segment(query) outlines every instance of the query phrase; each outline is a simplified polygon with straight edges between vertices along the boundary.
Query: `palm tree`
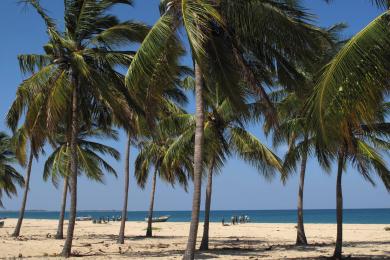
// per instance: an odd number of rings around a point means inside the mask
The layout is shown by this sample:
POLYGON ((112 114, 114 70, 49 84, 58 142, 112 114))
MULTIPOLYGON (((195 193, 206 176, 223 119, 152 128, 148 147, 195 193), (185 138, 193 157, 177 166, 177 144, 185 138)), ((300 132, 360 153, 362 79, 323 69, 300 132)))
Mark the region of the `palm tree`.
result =
MULTIPOLYGON (((348 158, 359 162, 358 166, 363 167, 357 159, 363 160, 367 167, 359 169, 367 177, 366 169, 374 166, 379 173, 383 174, 384 170, 380 157, 373 148, 366 144, 366 140, 362 140, 355 134, 361 132, 361 125, 371 125, 378 122, 378 107, 389 91, 388 74, 390 67, 389 57, 390 41, 390 29, 388 25, 390 20, 390 11, 385 11, 348 41, 345 45, 324 69, 316 88, 309 102, 310 114, 317 116, 310 118, 314 128, 318 128, 325 142, 339 144, 332 148, 338 156, 337 196, 337 220, 338 224, 336 246, 334 254, 334 258, 341 258, 342 250, 342 193, 341 184, 343 168, 348 158), (328 128, 331 123, 333 128, 328 128)), ((370 1, 380 5, 388 4, 388 1, 370 1)))
POLYGON ((187 153, 176 154, 174 158, 166 159, 166 156, 171 146, 175 141, 175 137, 165 133, 159 129, 154 135, 139 143, 140 150, 135 162, 135 174, 138 185, 142 188, 144 188, 149 176, 150 171, 152 166, 154 169, 154 173, 152 179, 152 187, 149 207, 148 220, 148 224, 146 233, 146 237, 152 237, 152 223, 157 176, 164 181, 174 186, 177 181, 187 191, 187 181, 188 175, 191 175, 192 169, 192 162, 187 149, 187 153))
MULTIPOLYGON (((30 139, 30 143, 31 142, 29 155, 25 180, 24 192, 22 200, 21 208, 20 208, 18 220, 16 225, 14 231, 11 236, 18 237, 20 234, 26 206, 28 194, 30 187, 30 179, 34 154, 34 148, 33 141, 34 140, 30 139)), ((18 158, 22 165, 25 164, 26 151, 26 147, 28 140, 26 130, 23 126, 22 128, 18 129, 14 135, 13 140, 14 142, 15 152, 18 158)))
POLYGON ((30 102, 34 105, 36 114, 45 118, 47 131, 52 132, 62 119, 63 112, 70 108, 69 119, 70 172, 69 179, 71 193, 70 214, 67 236, 62 253, 64 257, 70 257, 76 216, 77 200, 77 139, 80 122, 89 122, 94 114, 92 109, 104 107, 108 113, 113 113, 116 119, 124 126, 131 118, 131 111, 139 109, 135 101, 131 99, 122 82, 122 77, 115 69, 117 65, 128 66, 134 52, 117 50, 128 43, 141 41, 148 28, 142 24, 131 22, 121 22, 114 16, 107 14, 108 10, 118 3, 131 4, 130 0, 119 1, 113 0, 87 1, 69 0, 65 1, 65 32, 59 32, 53 19, 48 16, 37 0, 25 1, 32 5, 44 20, 49 38, 49 44, 45 46, 46 55, 25 55, 19 57, 21 65, 25 71, 33 73, 38 70, 34 75, 24 82, 24 87, 18 91, 17 99, 14 103, 9 114, 9 124, 15 128, 25 106, 30 102), (34 97, 32 101, 29 97, 34 97))
POLYGON ((190 1, 184 0, 182 1, 161 1, 161 9, 162 15, 158 22, 155 24, 142 44, 130 66, 127 76, 127 84, 129 88, 137 88, 142 80, 153 71, 156 65, 155 61, 159 59, 169 45, 171 37, 175 35, 180 26, 183 25, 193 53, 193 58, 195 65, 195 81, 196 111, 197 119, 194 152, 194 190, 192 216, 187 248, 184 259, 194 259, 194 254, 199 218, 200 195, 202 166, 203 138, 203 101, 202 88, 204 75, 201 71, 203 66, 203 71, 207 71, 205 67, 207 58, 205 44, 210 37, 212 29, 212 21, 221 22, 218 12, 214 8, 209 1, 190 1))
POLYGON ((387 167, 386 163, 383 159, 379 151, 387 151, 390 147, 390 142, 382 139, 384 132, 387 139, 389 135, 388 126, 385 128, 388 130, 383 130, 381 124, 376 127, 376 123, 367 127, 363 127, 359 129, 350 129, 351 135, 350 140, 344 139, 338 148, 337 155, 338 164, 337 169, 336 196, 337 216, 337 233, 336 244, 333 256, 336 259, 342 259, 342 248, 343 236, 342 232, 343 214, 342 178, 343 171, 347 162, 351 160, 352 166, 356 167, 359 173, 369 182, 374 185, 374 181, 371 176, 372 172, 376 173, 382 181, 389 192, 390 192, 390 171, 387 167))
POLYGON ((244 127, 245 123, 250 119, 250 114, 245 111, 241 111, 235 107, 217 91, 216 93, 207 93, 206 102, 209 108, 206 114, 205 127, 205 155, 208 167, 208 175, 205 202, 205 216, 203 233, 200 250, 208 250, 209 244, 209 220, 211 205, 213 175, 215 171, 222 167, 228 155, 235 154, 240 158, 254 166, 264 177, 269 178, 273 176, 274 170, 278 170, 282 173, 282 164, 278 157, 258 140, 255 136, 248 132, 244 127))
POLYGON ((23 178, 12 165, 16 162, 15 152, 11 140, 4 132, 0 132, 0 207, 3 208, 4 206, 2 202, 2 198, 4 193, 9 197, 17 194, 17 190, 16 185, 23 186, 24 184, 24 180, 23 178))
POLYGON ((180 26, 184 27, 193 56, 195 75, 196 121, 194 153, 194 185, 193 204, 190 229, 186 250, 183 259, 193 259, 195 250, 199 218, 199 214, 203 152, 204 107, 203 96, 203 82, 210 83, 214 80, 224 86, 224 91, 235 104, 243 106, 243 93, 237 92, 236 87, 242 75, 250 87, 262 98, 267 98, 266 92, 260 83, 272 79, 275 71, 287 78, 291 75, 295 75, 288 65, 290 61, 309 58, 312 53, 313 47, 318 38, 319 31, 306 23, 307 16, 297 5, 290 1, 229 1, 187 0, 174 1, 162 0, 160 7, 162 16, 150 31, 133 60, 127 74, 127 86, 132 89, 136 89, 149 74, 154 70, 156 61, 168 46, 169 39, 175 34, 180 26), (263 28, 269 28, 266 32, 263 28), (253 12, 259 10, 263 12, 253 12), (271 24, 275 26, 270 28, 271 24))
MULTIPOLYGON (((116 131, 96 126, 89 126, 83 125, 80 129, 77 144, 79 167, 78 172, 80 174, 84 173, 89 179, 99 182, 103 182, 104 172, 101 170, 103 169, 107 172, 117 176, 116 172, 111 165, 100 156, 102 155, 111 155, 115 160, 119 160, 119 152, 113 148, 106 145, 91 141, 88 139, 103 139, 112 138, 117 141, 117 135, 116 131)), ((64 185, 58 226, 56 235, 56 239, 63 239, 63 226, 65 213, 66 201, 68 186, 68 180, 70 165, 70 151, 68 142, 64 134, 60 133, 55 136, 52 141, 55 148, 51 155, 49 155, 45 163, 43 177, 46 182, 50 177, 53 184, 57 187, 59 178, 64 178, 64 185)), ((62 129, 62 132, 67 132, 62 129)))
MULTIPOLYGON (((223 90, 218 87, 215 89, 206 88, 204 97, 206 102, 205 125, 204 131, 205 137, 204 165, 208 167, 206 196, 205 203, 205 216, 202 242, 200 248, 202 250, 208 250, 209 226, 209 218, 211 206, 212 186, 213 176, 223 165, 227 157, 233 153, 258 169, 266 178, 271 178, 275 169, 282 170, 280 160, 254 136, 245 130, 244 124, 253 118, 249 106, 238 108, 223 94, 223 90)), ((173 160, 179 154, 187 154, 190 149, 194 146, 195 126, 195 120, 194 116, 187 114, 181 114, 177 119, 176 125, 181 125, 179 137, 171 145, 165 155, 165 161, 173 160)), ((171 131, 173 129, 167 128, 171 131)))
MULTIPOLYGON (((27 169, 25 179, 25 184, 23 197, 18 219, 17 223, 15 227, 14 231, 11 236, 18 237, 20 234, 25 212, 30 185, 30 180, 32 168, 33 161, 34 157, 37 158, 40 153, 43 153, 43 146, 46 139, 43 127, 42 128, 43 122, 42 117, 38 115, 35 115, 35 118, 26 117, 25 122, 19 129, 15 130, 15 126, 12 127, 14 134, 12 138, 13 145, 15 148, 15 154, 21 165, 26 166, 27 148, 29 146, 29 154, 27 164, 27 169)), ((34 110, 34 107, 28 107, 29 112, 32 112, 29 110, 34 110)), ((34 114, 33 112, 27 114, 34 114)))
POLYGON ((276 146, 283 142, 288 143, 289 149, 285 157, 284 167, 287 172, 295 169, 298 161, 300 160, 298 201, 297 210, 297 232, 296 245, 307 245, 307 240, 304 229, 303 208, 303 198, 306 170, 306 166, 309 155, 314 151, 321 166, 328 171, 330 170, 330 161, 325 151, 319 147, 315 146, 319 144, 316 140, 315 132, 308 128, 307 119, 304 114, 305 103, 312 93, 315 85, 316 76, 321 69, 335 54, 340 48, 344 42, 340 40, 339 32, 345 28, 345 24, 337 24, 328 29, 327 31, 331 40, 319 45, 317 59, 308 63, 302 64, 297 68, 301 73, 300 87, 295 89, 292 85, 290 89, 281 89, 279 88, 270 94, 271 99, 275 104, 276 109, 278 113, 279 123, 276 127, 272 125, 265 124, 264 129, 267 135, 273 130, 273 144, 276 146))
POLYGON ((128 195, 129 191, 130 163, 130 155, 132 139, 130 134, 128 134, 126 147, 125 154, 125 155, 124 178, 125 176, 124 183, 125 187, 124 188, 124 199, 121 218, 121 222, 120 229, 117 242, 120 244, 124 244, 125 230, 125 225, 127 218, 128 195))
POLYGON ((150 135, 150 131, 156 123, 156 120, 181 109, 176 104, 182 105, 187 102, 187 98, 181 89, 183 86, 183 78, 193 72, 190 69, 180 64, 179 60, 185 54, 184 50, 176 36, 172 36, 169 40, 170 42, 168 48, 161 54, 154 67, 152 72, 139 84, 138 89, 132 89, 128 92, 140 103, 144 113, 134 113, 130 123, 131 129, 127 133, 127 140, 125 164, 125 181, 124 202, 122 212, 122 216, 119 234, 117 242, 123 245, 125 234, 125 225, 127 217, 127 205, 129 185, 129 171, 130 165, 129 157, 131 145, 136 143, 137 139, 146 135, 150 135))
POLYGON ((331 165, 331 160, 332 156, 326 148, 321 146, 321 136, 314 131, 310 129, 307 123, 307 118, 303 115, 303 111, 307 96, 312 90, 308 89, 305 95, 299 95, 297 92, 277 91, 274 96, 282 96, 282 100, 276 105, 280 122, 278 128, 274 130, 273 141, 274 145, 278 145, 285 140, 288 144, 289 148, 285 156, 283 167, 286 172, 293 171, 294 173, 298 163, 300 160, 299 171, 299 184, 297 210, 297 232, 296 245, 308 245, 304 227, 303 214, 303 200, 305 180, 307 160, 314 153, 321 167, 329 172, 331 165), (279 92, 284 92, 283 94, 279 92))

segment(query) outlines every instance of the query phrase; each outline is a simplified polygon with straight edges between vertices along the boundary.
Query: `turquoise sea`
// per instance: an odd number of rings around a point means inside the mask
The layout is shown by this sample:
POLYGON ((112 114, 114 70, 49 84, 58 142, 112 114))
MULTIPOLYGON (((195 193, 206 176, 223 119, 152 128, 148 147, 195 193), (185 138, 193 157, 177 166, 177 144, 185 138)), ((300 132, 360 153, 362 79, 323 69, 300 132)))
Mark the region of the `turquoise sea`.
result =
MULTIPOLYGON (((211 222, 221 222, 223 218, 229 223, 231 216, 238 216, 245 215, 249 216, 252 222, 261 223, 296 223, 296 210, 220 210, 211 212, 211 222)), ((344 209, 344 223, 359 224, 390 224, 390 209, 344 209)), ((336 212, 332 209, 318 209, 314 210, 304 210, 304 217, 305 223, 335 223, 336 219, 336 212)), ((188 222, 191 218, 191 211, 155 211, 153 216, 163 216, 167 215, 171 216, 168 221, 173 222, 188 222)), ((25 218, 33 219, 57 219, 60 212, 52 211, 26 211, 25 218)), ((110 210, 105 211, 79 211, 77 216, 91 216, 94 218, 120 216, 120 211, 110 210)), ((143 221, 148 212, 145 211, 128 211, 128 221, 143 221)), ((0 218, 17 218, 19 212, 11 211, 0 211, 0 218)), ((201 221, 203 218, 203 212, 201 212, 201 221)))

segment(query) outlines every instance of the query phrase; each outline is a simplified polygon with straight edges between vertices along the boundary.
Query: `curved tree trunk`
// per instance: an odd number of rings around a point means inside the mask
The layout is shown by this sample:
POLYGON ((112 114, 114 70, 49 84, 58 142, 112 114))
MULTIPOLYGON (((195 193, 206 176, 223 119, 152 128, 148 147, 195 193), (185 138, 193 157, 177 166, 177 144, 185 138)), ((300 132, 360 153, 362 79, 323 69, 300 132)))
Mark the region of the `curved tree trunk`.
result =
POLYGON ((203 85, 202 74, 199 65, 195 62, 195 85, 196 107, 196 129, 195 134, 194 157, 194 187, 193 200, 191 222, 188 240, 186 249, 182 259, 189 260, 194 259, 199 219, 199 213, 201 194, 202 163, 203 152, 204 132, 204 112, 203 89, 203 85))
POLYGON ((122 211, 121 224, 118 238, 117 243, 120 244, 124 244, 125 232, 125 227, 127 216, 128 195, 129 187, 129 182, 130 162, 130 158, 131 138, 129 134, 128 133, 128 137, 126 149, 125 168, 125 173, 124 171, 125 177, 125 183, 124 198, 124 202, 122 211))
POLYGON ((29 162, 28 160, 28 165, 25 182, 25 187, 24 194, 18 220, 17 224, 14 231, 12 235, 14 237, 18 237, 20 234, 21 229, 23 220, 24 218, 25 209, 27 201, 31 172, 33 159, 33 155, 32 151, 30 151, 29 162))
POLYGON ((342 257, 342 245, 343 241, 342 237, 343 233, 343 226, 342 228, 343 220, 343 207, 342 186, 342 174, 344 162, 344 156, 342 152, 339 153, 338 166, 337 178, 336 191, 336 196, 337 218, 337 235, 335 248, 333 257, 336 259, 341 259, 342 257))
POLYGON ((75 223, 77 207, 77 167, 78 169, 77 162, 78 158, 77 157, 78 118, 78 99, 77 92, 79 88, 79 83, 73 75, 73 79, 74 87, 72 97, 72 123, 70 149, 71 154, 70 159, 71 166, 70 167, 70 174, 69 178, 70 184, 70 203, 69 222, 67 231, 67 235, 64 246, 62 252, 62 257, 70 257, 72 245, 75 223))
POLYGON ((212 187, 213 173, 214 161, 212 161, 212 162, 209 169, 208 177, 208 181, 206 190, 205 207, 205 213, 204 226, 202 239, 200 247, 200 250, 208 250, 209 248, 209 225, 210 213, 211 205, 212 187))
MULTIPOLYGON (((296 245, 307 245, 307 240, 304 229, 303 208, 303 200, 304 188, 305 176, 307 160, 307 151, 305 151, 302 156, 301 164, 300 177, 299 187, 298 200, 298 204, 297 211, 298 215, 297 228, 297 234, 296 245)), ((305 142, 307 142, 307 137, 305 137, 305 142)))
POLYGON ((68 185, 68 176, 65 176, 64 181, 63 192, 62 197, 61 210, 60 212, 58 225, 57 232, 55 238, 58 239, 63 239, 63 227, 65 214, 67 197, 68 185))
POLYGON ((154 202, 156 186, 157 170, 158 169, 155 169, 152 182, 152 187, 150 204, 148 216, 148 224, 146 233, 146 237, 152 237, 152 222, 153 214, 154 202))

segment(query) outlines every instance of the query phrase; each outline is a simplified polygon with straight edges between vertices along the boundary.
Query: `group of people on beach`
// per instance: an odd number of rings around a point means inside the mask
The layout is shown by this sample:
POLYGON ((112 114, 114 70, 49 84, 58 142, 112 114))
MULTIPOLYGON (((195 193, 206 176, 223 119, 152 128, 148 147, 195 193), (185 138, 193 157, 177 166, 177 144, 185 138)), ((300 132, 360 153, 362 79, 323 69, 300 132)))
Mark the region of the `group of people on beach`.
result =
MULTIPOLYGON (((250 220, 249 216, 245 215, 240 215, 242 216, 232 216, 231 219, 231 225, 241 224, 250 222, 250 220)), ((225 224, 225 220, 223 217, 222 220, 222 224, 223 226, 227 225, 225 224)))
POLYGON ((97 219, 93 219, 92 222, 95 224, 99 224, 103 223, 105 224, 110 222, 110 221, 114 222, 117 221, 121 221, 122 217, 120 216, 117 217, 113 216, 111 218, 109 217, 101 217, 97 219))

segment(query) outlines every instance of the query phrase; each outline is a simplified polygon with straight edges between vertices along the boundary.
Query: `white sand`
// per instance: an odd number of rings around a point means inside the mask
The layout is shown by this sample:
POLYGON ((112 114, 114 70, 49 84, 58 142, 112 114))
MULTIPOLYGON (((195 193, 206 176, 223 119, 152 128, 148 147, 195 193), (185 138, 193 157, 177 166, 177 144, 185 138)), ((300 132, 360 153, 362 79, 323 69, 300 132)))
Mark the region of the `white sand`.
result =
MULTIPOLYGON (((296 259, 313 258, 332 255, 336 231, 336 225, 330 224, 305 224, 306 233, 308 240, 311 245, 305 248, 294 246, 296 231, 294 224, 244 224, 224 227, 219 223, 212 223, 210 229, 210 251, 197 254, 196 259, 296 259)), ((174 223, 170 222, 154 224, 154 238, 144 238, 146 223, 140 222, 126 222, 126 240, 124 245, 115 244, 119 228, 119 223, 99 224, 93 224, 89 222, 77 222, 73 249, 73 253, 83 255, 89 259, 117 259, 121 258, 140 259, 180 259, 186 244, 189 227, 189 223, 174 223)), ((21 256, 36 259, 61 259, 57 256, 61 251, 64 241, 47 238, 48 233, 53 237, 56 232, 57 220, 25 220, 22 229, 22 236, 17 239, 9 237, 16 223, 16 219, 6 219, 4 228, 0 228, 0 258, 11 258, 21 256)), ((390 231, 385 231, 386 225, 344 224, 344 243, 343 254, 358 257, 385 259, 390 259, 390 231)), ((199 245, 203 229, 203 223, 199 223, 199 245)))

